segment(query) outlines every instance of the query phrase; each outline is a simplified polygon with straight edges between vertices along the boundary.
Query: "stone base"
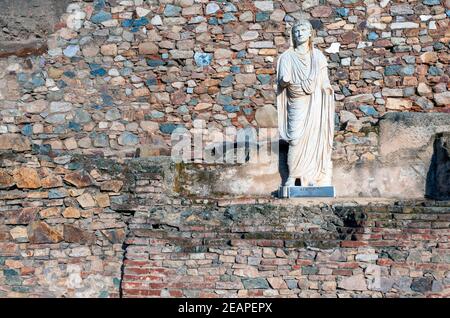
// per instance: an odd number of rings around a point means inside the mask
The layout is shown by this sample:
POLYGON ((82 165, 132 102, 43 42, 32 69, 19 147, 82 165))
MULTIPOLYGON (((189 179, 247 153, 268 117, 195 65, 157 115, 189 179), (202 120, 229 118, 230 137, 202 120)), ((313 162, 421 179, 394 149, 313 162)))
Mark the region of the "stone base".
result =
POLYGON ((318 186, 320 187, 312 186, 295 186, 291 187, 287 186, 280 186, 278 193, 279 198, 290 198, 313 197, 335 197, 335 190, 334 186, 318 186))

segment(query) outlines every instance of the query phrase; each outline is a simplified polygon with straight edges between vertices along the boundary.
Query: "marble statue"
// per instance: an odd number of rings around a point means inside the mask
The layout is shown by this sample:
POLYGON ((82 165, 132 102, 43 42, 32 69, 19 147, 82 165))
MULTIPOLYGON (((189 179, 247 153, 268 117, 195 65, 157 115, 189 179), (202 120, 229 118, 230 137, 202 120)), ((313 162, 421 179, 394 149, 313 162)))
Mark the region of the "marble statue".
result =
POLYGON ((300 179, 302 187, 316 187, 331 186, 332 172, 331 154, 333 145, 335 108, 334 99, 334 93, 328 78, 327 60, 321 51, 313 47, 313 28, 308 20, 301 20, 294 23, 291 32, 291 47, 279 57, 277 65, 277 93, 278 125, 281 139, 289 141, 288 162, 289 175, 284 187, 294 187, 296 179, 300 179))

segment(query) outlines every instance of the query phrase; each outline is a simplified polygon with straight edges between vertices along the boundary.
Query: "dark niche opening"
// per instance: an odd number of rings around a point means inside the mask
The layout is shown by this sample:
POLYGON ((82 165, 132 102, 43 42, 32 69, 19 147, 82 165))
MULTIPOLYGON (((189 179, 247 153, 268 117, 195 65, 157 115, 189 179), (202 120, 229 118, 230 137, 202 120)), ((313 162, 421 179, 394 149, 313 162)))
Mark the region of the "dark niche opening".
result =
MULTIPOLYGON (((280 139, 279 142, 279 167, 278 165, 280 175, 282 180, 281 184, 283 184, 284 185, 287 180, 289 175, 289 171, 287 163, 287 159, 289 148, 289 143, 285 141, 280 139)), ((278 189, 273 193, 278 193, 278 189)))
POLYGON ((442 133, 436 135, 433 147, 433 155, 431 159, 430 167, 427 176, 426 182, 425 197, 437 200, 450 200, 450 133, 442 133))

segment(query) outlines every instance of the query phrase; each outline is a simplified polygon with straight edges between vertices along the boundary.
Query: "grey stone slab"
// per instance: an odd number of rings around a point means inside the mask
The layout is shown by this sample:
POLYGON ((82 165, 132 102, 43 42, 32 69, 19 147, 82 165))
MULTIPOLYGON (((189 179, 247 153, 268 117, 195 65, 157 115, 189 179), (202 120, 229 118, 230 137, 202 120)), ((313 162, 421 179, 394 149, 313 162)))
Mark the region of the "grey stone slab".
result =
POLYGON ((279 190, 279 197, 284 198, 290 198, 313 197, 335 197, 335 190, 334 186, 324 186, 320 187, 316 186, 298 186, 290 187, 282 186, 279 190))

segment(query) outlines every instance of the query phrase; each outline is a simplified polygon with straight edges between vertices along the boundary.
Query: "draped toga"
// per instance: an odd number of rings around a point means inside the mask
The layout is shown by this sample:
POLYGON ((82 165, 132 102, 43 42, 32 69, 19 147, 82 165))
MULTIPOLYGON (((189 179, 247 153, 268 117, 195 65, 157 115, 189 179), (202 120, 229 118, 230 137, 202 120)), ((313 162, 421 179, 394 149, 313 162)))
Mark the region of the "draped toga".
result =
POLYGON ((332 164, 331 159, 334 131, 334 115, 335 111, 334 94, 329 81, 326 58, 320 50, 313 48, 310 54, 300 55, 292 47, 279 57, 277 64, 277 93, 278 125, 281 139, 291 142, 288 154, 289 177, 301 178, 302 186, 315 185, 331 185, 332 164), (287 87, 282 87, 282 79, 289 83, 287 87))

